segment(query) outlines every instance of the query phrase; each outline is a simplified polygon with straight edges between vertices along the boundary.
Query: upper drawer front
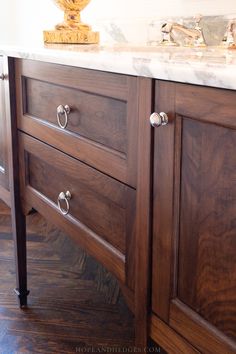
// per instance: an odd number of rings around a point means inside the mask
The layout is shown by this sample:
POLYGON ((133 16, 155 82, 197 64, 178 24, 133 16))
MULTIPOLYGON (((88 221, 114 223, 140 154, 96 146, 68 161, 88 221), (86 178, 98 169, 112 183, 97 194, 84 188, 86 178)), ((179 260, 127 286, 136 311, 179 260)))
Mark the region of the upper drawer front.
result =
MULTIPOLYGON (((33 117, 41 119, 54 125, 58 125, 57 118, 57 107, 62 104, 70 106, 70 112, 68 115, 68 123, 66 127, 67 131, 72 132, 94 142, 127 155, 126 122, 126 102, 108 97, 60 86, 30 78, 24 78, 24 88, 26 100, 25 105, 25 113, 33 117)), ((60 118, 60 122, 64 125, 65 121, 65 117, 63 113, 60 118)))
MULTIPOLYGON (((136 179, 137 125, 134 119, 137 119, 137 79, 132 77, 64 66, 27 60, 16 60, 16 83, 18 100, 17 104, 18 120, 18 127, 28 133, 112 176, 135 187, 136 179), (57 109, 60 105, 69 107, 68 122, 65 128, 60 127, 58 123, 57 109)), ((58 116, 63 126, 66 118, 64 112, 58 116)))
MULTIPOLYGON (((135 190, 63 153, 25 134, 20 133, 20 143, 21 149, 20 156, 22 176, 22 197, 29 205, 48 217, 51 213, 51 220, 64 228, 69 233, 74 224, 74 229, 73 233, 80 243, 96 257, 103 255, 104 252, 109 254, 109 258, 114 258, 112 266, 120 263, 124 273, 125 271, 126 255, 130 253, 130 248, 133 244, 132 239, 134 232, 135 204, 136 193, 135 190), (61 200, 61 208, 66 209, 69 205, 69 214, 64 216, 57 205, 59 194, 68 191, 72 194, 67 206, 65 200, 61 200), (57 216, 52 216, 55 212, 57 216), (60 220, 58 224, 58 217, 60 220)), ((121 278, 122 274, 115 274, 121 278)))

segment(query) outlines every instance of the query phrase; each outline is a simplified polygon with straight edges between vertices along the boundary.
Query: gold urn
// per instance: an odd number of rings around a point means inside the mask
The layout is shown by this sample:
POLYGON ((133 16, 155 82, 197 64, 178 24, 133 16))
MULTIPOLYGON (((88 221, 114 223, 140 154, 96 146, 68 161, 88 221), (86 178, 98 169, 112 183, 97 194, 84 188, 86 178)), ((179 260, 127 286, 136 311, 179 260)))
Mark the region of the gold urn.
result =
POLYGON ((92 31, 90 26, 81 22, 80 13, 87 5, 91 0, 53 0, 60 9, 64 11, 64 22, 56 25, 54 30, 44 31, 44 43, 70 43, 91 44, 95 44, 99 42, 99 33, 92 31))

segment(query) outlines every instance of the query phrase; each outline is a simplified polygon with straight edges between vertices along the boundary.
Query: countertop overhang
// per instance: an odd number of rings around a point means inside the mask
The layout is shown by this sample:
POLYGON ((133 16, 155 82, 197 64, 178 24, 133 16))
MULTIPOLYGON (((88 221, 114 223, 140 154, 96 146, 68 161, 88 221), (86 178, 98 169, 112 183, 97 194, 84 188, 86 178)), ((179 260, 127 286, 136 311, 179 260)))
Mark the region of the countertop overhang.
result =
POLYGON ((0 45, 0 54, 12 57, 36 60, 84 68, 145 77, 207 86, 231 89, 236 89, 236 50, 231 50, 215 47, 199 48, 169 47, 162 47, 122 45, 107 46, 97 45, 61 45, 53 44, 43 46, 7 45, 0 45))

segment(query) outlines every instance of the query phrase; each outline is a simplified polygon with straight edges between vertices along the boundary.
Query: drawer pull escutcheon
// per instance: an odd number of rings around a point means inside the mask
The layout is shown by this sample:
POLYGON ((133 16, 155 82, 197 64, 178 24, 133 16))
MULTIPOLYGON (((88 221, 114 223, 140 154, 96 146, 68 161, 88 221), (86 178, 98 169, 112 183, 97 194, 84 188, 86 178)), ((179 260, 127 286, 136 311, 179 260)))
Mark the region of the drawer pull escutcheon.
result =
POLYGON ((62 106, 64 105, 59 105, 57 108, 57 121, 60 128, 65 129, 67 127, 68 121, 68 116, 70 112, 70 107, 68 105, 62 106), (64 124, 61 123, 61 116, 64 115, 64 124))
POLYGON ((62 192, 59 195, 57 201, 58 207, 63 215, 67 215, 69 212, 70 207, 69 202, 69 201, 71 198, 72 197, 70 192, 68 190, 66 193, 62 192), (61 203, 61 201, 64 201, 66 204, 66 209, 62 208, 61 203))
POLYGON ((167 125, 168 123, 168 117, 166 113, 162 112, 158 113, 155 112, 151 114, 150 118, 150 122, 152 126, 156 128, 156 127, 163 126, 167 125))

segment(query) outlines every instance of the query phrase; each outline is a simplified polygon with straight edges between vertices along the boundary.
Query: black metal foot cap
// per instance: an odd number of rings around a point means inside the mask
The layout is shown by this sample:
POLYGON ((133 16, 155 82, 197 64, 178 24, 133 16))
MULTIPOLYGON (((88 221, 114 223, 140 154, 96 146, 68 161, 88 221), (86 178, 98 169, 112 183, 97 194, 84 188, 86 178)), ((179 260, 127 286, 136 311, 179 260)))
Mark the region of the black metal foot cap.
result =
POLYGON ((28 296, 30 292, 29 290, 21 291, 20 293, 19 289, 15 288, 17 289, 14 289, 14 291, 18 297, 20 307, 23 308, 21 307, 26 307, 27 305, 27 296, 28 296))

